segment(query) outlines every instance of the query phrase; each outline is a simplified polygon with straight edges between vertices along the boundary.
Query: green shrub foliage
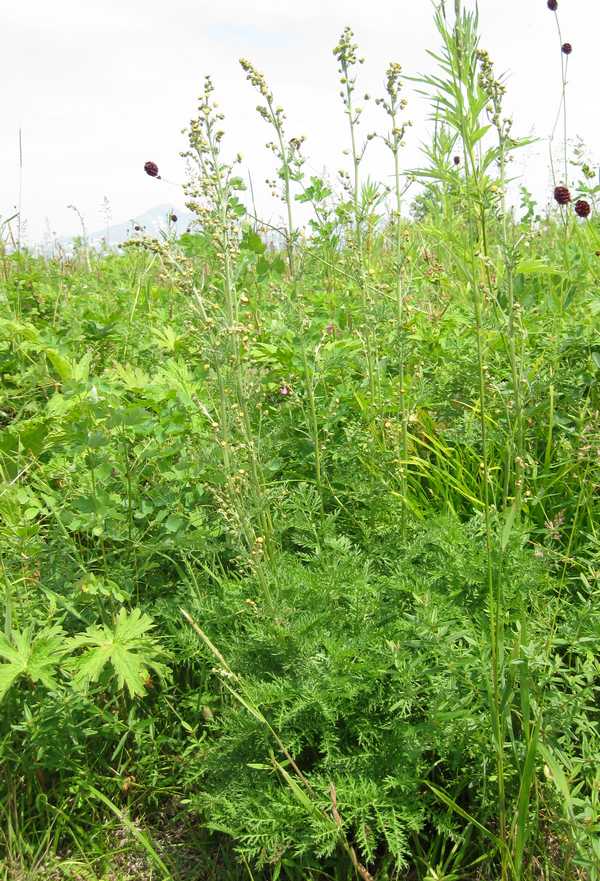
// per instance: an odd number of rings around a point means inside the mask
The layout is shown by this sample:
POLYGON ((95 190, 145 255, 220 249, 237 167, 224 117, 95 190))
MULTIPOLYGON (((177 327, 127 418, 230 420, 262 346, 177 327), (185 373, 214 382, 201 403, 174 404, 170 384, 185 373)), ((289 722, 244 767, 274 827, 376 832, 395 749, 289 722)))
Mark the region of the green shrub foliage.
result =
POLYGON ((595 881, 600 878, 599 592, 600 232, 596 211, 598 191, 579 145, 572 158, 571 193, 593 206, 587 219, 567 205, 539 208, 524 187, 521 208, 506 207, 507 168, 519 141, 503 111, 504 88, 478 41, 477 16, 457 5, 458 20, 438 6, 439 75, 420 78, 418 88, 430 96, 437 124, 420 170, 401 166, 409 85, 396 62, 386 69, 379 108, 387 125, 385 187, 367 177, 363 161, 372 139, 361 127, 359 53, 348 28, 335 48, 350 142, 349 165, 338 180, 305 175, 303 138, 291 137, 265 77, 247 60, 242 66, 261 99, 261 121, 271 126, 284 225, 258 219, 238 157, 231 160, 209 77, 189 132, 190 175, 184 193, 197 222, 182 238, 135 235, 119 253, 77 242, 72 252, 38 256, 11 240, 9 220, 0 226, 0 864, 3 879, 285 879, 595 881), (404 203, 407 182, 419 181, 410 216, 404 203))

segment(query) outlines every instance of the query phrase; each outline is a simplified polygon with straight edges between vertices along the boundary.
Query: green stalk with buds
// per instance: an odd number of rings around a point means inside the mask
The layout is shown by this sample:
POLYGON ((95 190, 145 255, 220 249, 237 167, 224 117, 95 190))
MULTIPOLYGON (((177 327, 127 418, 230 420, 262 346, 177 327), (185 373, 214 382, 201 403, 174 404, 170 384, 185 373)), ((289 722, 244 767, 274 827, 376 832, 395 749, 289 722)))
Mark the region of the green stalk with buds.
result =
POLYGON ((504 338, 510 366, 514 417, 509 414, 510 434, 508 457, 505 470, 504 501, 508 502, 511 490, 511 475, 514 479, 512 487, 513 504, 516 512, 521 509, 525 458, 525 428, 523 408, 523 391, 522 358, 519 351, 522 340, 522 333, 519 304, 515 301, 515 270, 519 257, 518 244, 514 239, 514 230, 506 203, 506 171, 508 155, 511 148, 526 143, 523 139, 518 143, 511 138, 512 120, 503 116, 502 104, 506 89, 503 83, 496 78, 492 62, 487 51, 479 50, 477 56, 480 65, 479 84, 481 89, 488 97, 487 114, 497 134, 497 162, 499 175, 495 193, 500 232, 500 243, 503 260, 502 272, 505 297, 505 319, 504 338))
POLYGON ((346 27, 333 51, 339 65, 340 82, 342 87, 340 93, 348 120, 350 137, 353 174, 353 180, 350 188, 353 202, 354 226, 355 241, 359 259, 362 251, 362 215, 360 199, 361 184, 360 177, 360 166, 366 150, 367 140, 360 147, 358 143, 358 130, 362 108, 355 106, 353 97, 356 87, 356 74, 354 70, 357 64, 361 64, 365 61, 357 55, 358 47, 354 40, 354 34, 350 27, 346 27))
MULTIPOLYGON (((347 172, 341 170, 340 177, 344 188, 350 195, 352 202, 353 228, 352 255, 352 271, 357 281, 362 301, 364 318, 362 334, 367 364, 367 373, 370 396, 370 411, 374 408, 378 392, 377 361, 375 335, 371 326, 372 320, 372 298, 369 292, 369 267, 363 239, 363 210, 362 201, 363 189, 361 185, 360 169, 369 141, 375 136, 369 134, 360 146, 358 136, 362 108, 355 105, 354 100, 357 78, 355 70, 357 65, 364 63, 364 59, 358 57, 358 46, 354 41, 354 33, 350 27, 346 27, 333 51, 339 65, 338 69, 341 87, 340 94, 348 120, 353 174, 351 180, 347 172)), ((370 96, 364 95, 366 101, 370 96)))
POLYGON ((265 482, 260 463, 250 413, 243 360, 242 328, 239 318, 239 295, 236 287, 235 262, 239 239, 239 219, 246 212, 236 193, 244 187, 242 179, 233 172, 241 160, 239 155, 233 164, 226 163, 221 157, 221 144, 224 134, 221 125, 223 117, 212 97, 214 89, 211 79, 207 76, 196 117, 191 123, 188 135, 190 149, 183 155, 196 165, 197 171, 184 188, 188 201, 188 207, 196 213, 213 244, 221 269, 221 283, 214 292, 216 300, 222 291, 224 313, 218 323, 211 316, 205 322, 205 328, 211 336, 215 353, 214 366, 217 376, 219 418, 217 427, 233 512, 234 522, 238 523, 247 548, 255 560, 269 550, 272 526, 265 497, 265 482), (240 453, 248 464, 249 495, 253 505, 248 505, 247 491, 244 485, 245 469, 239 469, 240 453), (252 511, 256 516, 258 532, 251 516, 252 511))
POLYGON ((399 115, 406 107, 406 100, 400 97, 401 87, 401 66, 393 61, 388 67, 386 74, 386 97, 377 99, 376 103, 383 107, 390 120, 390 130, 383 140, 392 153, 394 173, 394 251, 395 263, 394 267, 399 347, 398 359, 399 381, 399 404, 401 428, 400 435, 400 482, 402 497, 402 511, 401 528, 404 536, 406 523, 407 473, 408 451, 408 412, 406 395, 405 338, 405 295, 402 270, 402 226, 401 219, 402 193, 400 163, 400 150, 403 144, 407 123, 400 123, 399 115))
MULTIPOLYGON (((287 139, 284 126, 286 117, 283 108, 275 103, 274 97, 263 74, 259 71, 246 59, 241 59, 240 63, 247 76, 247 80, 257 89, 265 103, 257 106, 257 112, 275 131, 276 141, 267 143, 267 148, 272 151, 279 163, 278 176, 282 182, 282 190, 281 197, 286 207, 287 219, 286 246, 290 277, 295 277, 296 272, 295 249, 297 234, 293 218, 292 195, 292 183, 301 181, 303 176, 302 167, 304 161, 301 152, 302 145, 304 140, 303 136, 287 139)), ((266 181, 276 191, 278 181, 266 181)))

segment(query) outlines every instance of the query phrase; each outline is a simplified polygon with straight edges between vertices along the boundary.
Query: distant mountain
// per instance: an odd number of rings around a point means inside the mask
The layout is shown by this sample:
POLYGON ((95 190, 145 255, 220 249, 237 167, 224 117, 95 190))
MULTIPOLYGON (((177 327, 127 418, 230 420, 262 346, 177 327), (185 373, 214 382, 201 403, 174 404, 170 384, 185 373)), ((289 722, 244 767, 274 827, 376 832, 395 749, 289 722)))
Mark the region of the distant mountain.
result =
MULTIPOLYGON (((169 232, 178 236, 186 232, 191 223, 196 219, 194 215, 186 209, 179 206, 165 203, 154 207, 141 214, 135 215, 128 220, 88 234, 88 244, 93 247, 98 247, 105 243, 112 248, 133 237, 145 234, 153 237, 160 238, 161 234, 169 232), (176 217, 176 221, 171 220, 172 215, 176 217), (139 230, 134 229, 139 226, 139 230)), ((66 248, 70 248, 75 240, 81 236, 75 235, 59 239, 59 244, 66 248)))

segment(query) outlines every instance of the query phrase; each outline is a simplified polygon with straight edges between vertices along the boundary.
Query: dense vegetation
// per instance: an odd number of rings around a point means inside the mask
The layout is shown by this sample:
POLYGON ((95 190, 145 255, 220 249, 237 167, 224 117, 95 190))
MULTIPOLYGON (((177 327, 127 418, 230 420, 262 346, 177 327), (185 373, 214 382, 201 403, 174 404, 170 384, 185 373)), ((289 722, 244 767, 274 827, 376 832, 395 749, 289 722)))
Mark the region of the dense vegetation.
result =
MULTIPOLYGON (((560 206, 541 214, 524 188, 520 208, 506 209, 507 167, 518 142, 502 109, 503 87, 478 44, 475 15, 463 11, 452 25, 438 9, 439 74, 418 81, 431 96, 435 124, 411 217, 401 213, 406 175, 400 170, 405 121, 400 66, 389 65, 380 108, 388 120, 391 190, 362 178, 363 142, 356 99, 358 57, 349 29, 335 49, 350 137, 352 170, 337 183, 303 176, 302 141, 285 133, 285 118, 260 72, 242 62, 270 127, 286 221, 281 231, 259 223, 234 164, 227 164, 209 79, 190 130, 190 179, 186 192, 199 226, 179 240, 135 238, 121 254, 91 253, 82 241, 71 257, 38 258, 22 250, 0 254, 0 538, 3 617, 0 639, 0 857, 5 879, 277 878, 600 879, 600 581, 600 384, 600 224, 559 194, 560 206), (295 220, 299 200, 313 212, 306 230, 295 220)), ((586 204, 596 196, 581 156, 560 174, 586 204)))

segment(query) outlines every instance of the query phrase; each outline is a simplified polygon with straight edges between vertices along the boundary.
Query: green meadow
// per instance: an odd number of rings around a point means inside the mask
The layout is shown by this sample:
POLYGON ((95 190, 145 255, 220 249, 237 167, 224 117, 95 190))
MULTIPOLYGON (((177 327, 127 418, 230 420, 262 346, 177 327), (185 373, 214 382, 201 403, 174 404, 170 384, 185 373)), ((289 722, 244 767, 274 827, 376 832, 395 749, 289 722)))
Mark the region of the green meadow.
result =
MULTIPOLYGON (((382 71, 378 133, 361 126, 360 51, 347 28, 334 49, 349 155, 342 175, 315 177, 306 172, 303 140, 290 133, 275 88, 249 61, 241 61, 249 100, 259 100, 257 124, 270 133, 277 221, 261 220, 216 100, 219 86, 207 78, 187 134, 189 175, 183 191, 196 220, 187 234, 150 237, 138 229, 120 250, 91 249, 82 237, 71 251, 40 256, 17 245, 9 219, 0 228, 0 873, 2 881, 347 881, 598 881, 600 874, 600 230, 595 173, 567 141, 544 205, 537 204, 510 164, 527 143, 512 128, 503 84, 479 42, 477 16, 457 5, 457 16, 437 7, 436 72, 407 82, 398 63, 382 71), (415 86, 430 100, 431 129, 419 168, 406 169, 402 149, 410 114, 404 95, 415 86), (384 140, 388 158, 379 183, 365 172, 365 155, 374 137, 384 140)), ((569 52, 556 50, 564 80, 569 52)))

